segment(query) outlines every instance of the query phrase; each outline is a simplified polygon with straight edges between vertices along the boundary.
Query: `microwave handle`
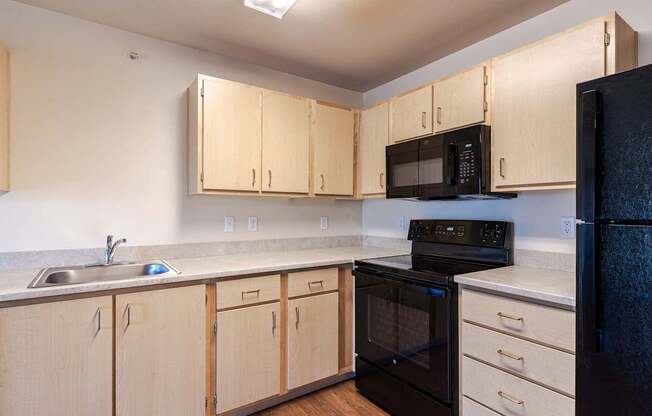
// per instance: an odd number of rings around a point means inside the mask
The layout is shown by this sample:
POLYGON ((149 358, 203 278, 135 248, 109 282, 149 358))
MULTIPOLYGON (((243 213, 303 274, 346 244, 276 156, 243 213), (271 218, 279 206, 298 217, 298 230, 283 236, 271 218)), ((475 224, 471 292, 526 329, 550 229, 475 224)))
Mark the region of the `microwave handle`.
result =
POLYGON ((448 165, 447 185, 453 186, 457 184, 457 178, 459 170, 458 161, 458 148, 457 144, 453 143, 449 143, 447 151, 448 165))

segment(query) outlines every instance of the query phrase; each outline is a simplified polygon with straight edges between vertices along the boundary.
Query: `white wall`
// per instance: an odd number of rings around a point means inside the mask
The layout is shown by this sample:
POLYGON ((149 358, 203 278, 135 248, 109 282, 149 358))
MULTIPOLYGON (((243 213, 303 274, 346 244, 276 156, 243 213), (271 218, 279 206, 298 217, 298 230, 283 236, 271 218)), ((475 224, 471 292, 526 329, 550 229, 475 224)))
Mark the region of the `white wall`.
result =
MULTIPOLYGON (((516 247, 521 248, 565 252, 574 252, 574 240, 560 239, 560 216, 574 216, 575 210, 574 190, 553 192, 536 192, 522 193, 518 199, 507 201, 441 202, 370 201, 363 203, 363 230, 364 234, 391 236, 404 236, 404 232, 398 228, 400 215, 410 218, 437 218, 498 219, 514 221, 516 225, 516 247)), ((615 10, 639 33, 639 65, 652 63, 652 2, 648 0, 572 0, 543 14, 385 84, 365 93, 363 99, 366 107, 400 93, 450 74, 555 33, 615 10)))
POLYGON ((12 127, 11 158, 12 192, 0 197, 0 252, 27 250, 98 247, 109 232, 129 238, 131 245, 261 238, 359 234, 362 230, 360 202, 220 197, 190 197, 186 195, 186 89, 199 72, 353 106, 361 105, 362 94, 138 35, 91 23, 6 0, 0 0, 0 39, 12 50, 12 127), (223 233, 224 215, 236 216, 236 233, 223 233), (260 232, 246 232, 247 215, 258 215, 260 232), (323 215, 330 216, 330 230, 320 231, 318 218, 323 215), (129 50, 139 51, 143 58, 135 63, 126 57, 129 50))

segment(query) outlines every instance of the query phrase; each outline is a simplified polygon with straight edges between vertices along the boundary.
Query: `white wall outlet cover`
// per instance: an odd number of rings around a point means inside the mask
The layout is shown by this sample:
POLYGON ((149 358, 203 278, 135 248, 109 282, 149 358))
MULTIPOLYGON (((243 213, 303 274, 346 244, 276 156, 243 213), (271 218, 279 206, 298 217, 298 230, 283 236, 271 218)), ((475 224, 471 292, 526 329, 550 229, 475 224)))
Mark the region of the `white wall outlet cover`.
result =
POLYGON ((327 230, 329 225, 328 222, 328 218, 327 216, 323 216, 321 217, 320 218, 320 229, 323 230, 327 230))
POLYGON ((560 235, 562 238, 566 238, 570 239, 575 238, 575 230, 576 222, 575 217, 561 217, 560 228, 560 235))
POLYGON ((249 216, 248 219, 248 231, 254 232, 258 231, 258 217, 254 216, 249 216))
POLYGON ((235 218, 231 216, 227 216, 225 217, 224 218, 224 232, 234 232, 235 224, 235 218))

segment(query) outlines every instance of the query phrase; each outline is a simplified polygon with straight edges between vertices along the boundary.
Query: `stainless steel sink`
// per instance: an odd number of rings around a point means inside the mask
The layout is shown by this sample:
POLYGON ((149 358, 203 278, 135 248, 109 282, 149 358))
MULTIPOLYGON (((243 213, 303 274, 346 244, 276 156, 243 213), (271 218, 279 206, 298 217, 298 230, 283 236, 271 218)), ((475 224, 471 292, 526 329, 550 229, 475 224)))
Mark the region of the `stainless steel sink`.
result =
POLYGON ((154 276, 162 277, 169 276, 177 276, 179 272, 162 260, 158 260, 140 264, 134 263, 119 263, 108 265, 100 265, 61 267, 43 269, 29 285, 28 288, 37 288, 64 285, 70 285, 97 282, 120 280, 135 278, 140 278, 154 276))

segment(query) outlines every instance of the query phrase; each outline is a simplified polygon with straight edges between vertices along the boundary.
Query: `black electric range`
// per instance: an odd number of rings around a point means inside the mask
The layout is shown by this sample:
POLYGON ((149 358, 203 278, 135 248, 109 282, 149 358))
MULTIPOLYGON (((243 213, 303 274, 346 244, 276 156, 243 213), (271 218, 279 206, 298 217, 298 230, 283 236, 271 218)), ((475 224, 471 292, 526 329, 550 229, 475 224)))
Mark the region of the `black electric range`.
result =
POLYGON ((513 264, 513 225, 508 222, 443 220, 411 220, 408 238, 412 243, 411 255, 386 257, 354 262, 356 313, 356 386, 359 392, 394 416, 410 415, 449 416, 458 414, 458 370, 457 365, 458 343, 457 288, 454 282, 454 276, 513 264))

